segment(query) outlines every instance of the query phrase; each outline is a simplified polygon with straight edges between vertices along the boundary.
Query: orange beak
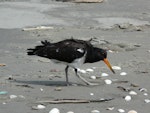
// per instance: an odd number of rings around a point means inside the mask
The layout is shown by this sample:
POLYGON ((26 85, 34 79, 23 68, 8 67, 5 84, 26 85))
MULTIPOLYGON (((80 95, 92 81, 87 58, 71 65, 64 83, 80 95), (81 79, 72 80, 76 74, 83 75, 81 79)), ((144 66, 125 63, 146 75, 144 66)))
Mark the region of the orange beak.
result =
POLYGON ((112 67, 107 58, 106 58, 103 60, 105 63, 114 74, 115 74, 115 72, 112 68, 112 67))

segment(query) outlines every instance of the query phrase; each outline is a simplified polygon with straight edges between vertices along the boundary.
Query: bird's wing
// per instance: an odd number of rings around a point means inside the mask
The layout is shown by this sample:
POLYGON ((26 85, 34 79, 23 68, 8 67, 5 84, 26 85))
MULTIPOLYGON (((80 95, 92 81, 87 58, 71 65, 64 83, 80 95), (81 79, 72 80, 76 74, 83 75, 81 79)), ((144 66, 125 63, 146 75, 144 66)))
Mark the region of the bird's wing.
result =
POLYGON ((68 62, 70 63, 76 59, 79 58, 83 57, 86 51, 86 49, 85 45, 78 43, 66 41, 66 42, 52 44, 52 45, 46 47, 47 55, 48 58, 53 59, 60 60, 58 61, 68 62))

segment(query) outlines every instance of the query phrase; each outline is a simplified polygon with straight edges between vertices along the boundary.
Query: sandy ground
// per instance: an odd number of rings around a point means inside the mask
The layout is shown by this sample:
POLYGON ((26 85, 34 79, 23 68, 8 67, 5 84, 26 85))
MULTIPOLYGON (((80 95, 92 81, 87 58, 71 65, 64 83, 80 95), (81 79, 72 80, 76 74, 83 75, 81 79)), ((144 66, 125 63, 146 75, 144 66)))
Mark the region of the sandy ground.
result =
POLYGON ((117 113, 119 109, 123 109, 126 113, 131 110, 135 110, 139 113, 148 113, 150 110, 150 103, 145 101, 150 99, 150 50, 150 38, 149 40, 150 32, 150 0, 108 0, 102 3, 97 3, 87 4, 85 3, 79 4, 67 2, 63 2, 35 0, 22 1, 16 0, 1 0, 0 5, 0 63, 6 66, 0 66, 0 113, 49 113, 50 110, 55 107, 59 109, 61 113, 66 113, 71 110, 75 113, 89 113, 93 110, 97 110, 103 113, 117 113), (117 74, 113 75, 103 62, 99 62, 92 64, 86 64, 79 68, 85 70, 89 68, 94 70, 95 72, 79 73, 89 81, 99 83, 99 86, 86 86, 84 83, 74 76, 74 71, 70 68, 69 73, 69 80, 73 85, 69 86, 65 86, 65 75, 64 70, 65 66, 54 64, 48 60, 39 57, 26 55, 26 49, 34 46, 40 43, 41 40, 48 40, 54 42, 72 37, 87 40, 91 38, 96 37, 98 41, 92 43, 96 46, 105 48, 111 50, 108 54, 108 58, 113 66, 117 66, 121 67, 121 70, 115 70, 117 74), (53 99, 94 99, 98 100, 102 98, 113 98, 115 99, 108 102, 97 103, 73 104, 52 104, 44 103, 45 108, 46 109, 36 110, 32 109, 33 107, 43 103, 37 103, 37 101, 41 101, 53 99), (33 27, 42 26, 40 25, 52 27, 51 29, 43 30, 35 30, 23 31, 23 28, 33 27), (112 84, 108 85, 103 82, 107 79, 112 80, 112 84), (131 96, 131 100, 127 101, 123 98, 128 95, 131 96), (101 76, 102 73, 106 73, 110 75, 106 77, 101 76), (90 76, 97 76, 96 80, 90 79, 90 76), (131 91, 135 91, 137 95, 128 94, 131 91), (119 74, 126 71, 127 75, 123 76, 119 74), (142 88, 146 89, 144 91, 138 90, 142 88), (11 98, 13 94, 18 97, 11 98), (115 108, 112 110, 107 110, 107 108, 115 108))

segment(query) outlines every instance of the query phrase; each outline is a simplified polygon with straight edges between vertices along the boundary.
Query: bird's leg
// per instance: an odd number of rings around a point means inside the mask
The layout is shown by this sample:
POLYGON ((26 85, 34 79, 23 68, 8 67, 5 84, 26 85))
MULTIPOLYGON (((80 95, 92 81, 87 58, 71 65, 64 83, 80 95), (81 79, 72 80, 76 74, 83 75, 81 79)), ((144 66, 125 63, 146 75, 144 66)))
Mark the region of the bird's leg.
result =
POLYGON ((69 66, 66 66, 65 71, 66 75, 66 79, 67 87, 69 85, 68 74, 68 70, 69 66))
POLYGON ((79 78, 88 85, 97 85, 99 84, 93 83, 92 83, 86 80, 81 76, 77 73, 77 69, 75 67, 74 71, 75 69, 75 73, 78 78, 79 78))

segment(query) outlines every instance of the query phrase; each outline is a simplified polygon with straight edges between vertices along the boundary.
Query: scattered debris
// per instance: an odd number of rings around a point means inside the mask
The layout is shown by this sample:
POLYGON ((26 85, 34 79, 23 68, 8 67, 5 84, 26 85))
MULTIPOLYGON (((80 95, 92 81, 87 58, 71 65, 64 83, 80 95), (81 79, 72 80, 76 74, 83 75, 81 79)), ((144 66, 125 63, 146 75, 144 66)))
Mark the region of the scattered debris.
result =
POLYGON ((58 108, 54 108, 50 110, 49 113, 60 113, 60 110, 58 108))
POLYGON ((133 110, 131 110, 127 113, 137 113, 137 111, 133 110))
POLYGON ((38 26, 36 27, 24 28, 23 27, 23 31, 27 31, 36 30, 43 30, 50 29, 54 29, 54 27, 48 26, 38 26))
POLYGON ((102 73, 101 76, 104 77, 108 76, 110 75, 106 73, 102 73))
POLYGON ((100 113, 100 111, 98 110, 92 110, 91 113, 100 113))
POLYGON ((131 97, 132 96, 128 95, 123 98, 127 101, 131 101, 131 97))
POLYGON ((120 113, 124 113, 126 111, 123 109, 118 109, 118 112, 120 113))
POLYGON ((105 102, 113 100, 115 98, 110 98, 106 99, 102 99, 98 100, 100 99, 94 100, 80 99, 59 99, 49 100, 39 101, 36 103, 44 103, 55 104, 59 104, 72 103, 92 103, 105 102))
POLYGON ((108 79, 106 79, 105 82, 105 84, 109 84, 108 85, 112 84, 112 81, 108 79))
POLYGON ((121 72, 120 75, 123 76, 127 75, 127 73, 125 72, 121 72))
POLYGON ((113 66, 111 67, 115 70, 121 70, 121 67, 117 66, 113 66))

